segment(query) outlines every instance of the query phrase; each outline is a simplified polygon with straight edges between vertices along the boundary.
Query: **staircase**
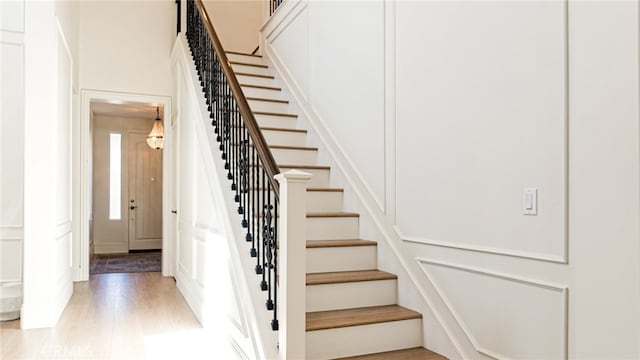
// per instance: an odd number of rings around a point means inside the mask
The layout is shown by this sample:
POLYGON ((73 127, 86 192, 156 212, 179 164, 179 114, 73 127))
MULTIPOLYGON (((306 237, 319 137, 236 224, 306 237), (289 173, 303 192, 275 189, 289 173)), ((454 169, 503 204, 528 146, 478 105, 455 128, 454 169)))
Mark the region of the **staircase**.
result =
POLYGON ((296 169, 311 173, 313 177, 307 188, 306 241, 306 359, 348 358, 353 359, 445 359, 441 356, 422 347, 422 314, 397 305, 397 276, 377 269, 377 243, 359 238, 359 214, 343 211, 343 189, 329 187, 330 167, 317 164, 318 148, 306 146, 307 130, 299 128, 296 114, 289 113, 289 101, 279 86, 275 77, 261 56, 227 52, 227 56, 272 154, 281 171, 296 169))

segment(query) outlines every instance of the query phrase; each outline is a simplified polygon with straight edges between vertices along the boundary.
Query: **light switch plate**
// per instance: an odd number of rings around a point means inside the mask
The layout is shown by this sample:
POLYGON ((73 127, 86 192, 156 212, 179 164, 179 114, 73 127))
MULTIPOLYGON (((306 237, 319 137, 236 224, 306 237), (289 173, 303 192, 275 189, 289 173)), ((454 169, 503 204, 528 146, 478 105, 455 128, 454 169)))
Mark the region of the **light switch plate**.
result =
POLYGON ((535 188, 525 188, 523 192, 523 215, 537 215, 538 209, 538 190, 535 188))

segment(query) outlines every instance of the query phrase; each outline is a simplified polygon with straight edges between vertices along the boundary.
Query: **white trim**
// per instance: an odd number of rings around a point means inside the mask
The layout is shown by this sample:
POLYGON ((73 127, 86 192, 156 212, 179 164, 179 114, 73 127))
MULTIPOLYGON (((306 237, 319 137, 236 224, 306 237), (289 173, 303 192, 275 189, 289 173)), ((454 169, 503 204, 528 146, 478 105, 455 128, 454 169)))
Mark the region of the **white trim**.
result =
POLYGON ((7 241, 22 240, 24 237, 24 231, 23 227, 4 227, 0 228, 0 241, 7 241))
MULTIPOLYGON (((89 186, 92 176, 89 166, 89 156, 93 154, 89 140, 92 135, 90 131, 90 109, 91 101, 112 101, 159 104, 163 105, 163 119, 171 119, 171 96, 142 94, 82 89, 81 94, 80 143, 77 147, 81 149, 80 154, 80 171, 81 177, 80 186, 81 190, 80 199, 80 235, 73 240, 79 242, 79 263, 76 267, 75 281, 85 281, 89 279, 89 223, 91 210, 90 206, 92 196, 89 192, 89 186)), ((169 220, 170 210, 167 206, 168 183, 163 182, 163 209, 162 272, 163 276, 174 276, 174 271, 168 267, 170 253, 164 249, 172 249, 168 242, 173 240, 166 232, 165 223, 169 220)), ((168 157, 163 156, 163 178, 168 177, 168 157)), ((103 249, 109 249, 103 244, 94 244, 97 254, 103 249)), ((164 126, 165 137, 171 136, 171 126, 164 126)))
POLYGON ((59 239, 67 235, 72 232, 72 222, 70 221, 66 221, 56 225, 54 232, 54 239, 58 240, 59 239))
POLYGON ((398 226, 394 224, 394 229, 397 235, 402 241, 422 244, 435 246, 459 250, 468 251, 521 258, 540 261, 563 264, 567 263, 566 259, 560 256, 530 252, 519 251, 467 244, 462 243, 458 244, 450 242, 419 237, 412 236, 402 233, 398 226))

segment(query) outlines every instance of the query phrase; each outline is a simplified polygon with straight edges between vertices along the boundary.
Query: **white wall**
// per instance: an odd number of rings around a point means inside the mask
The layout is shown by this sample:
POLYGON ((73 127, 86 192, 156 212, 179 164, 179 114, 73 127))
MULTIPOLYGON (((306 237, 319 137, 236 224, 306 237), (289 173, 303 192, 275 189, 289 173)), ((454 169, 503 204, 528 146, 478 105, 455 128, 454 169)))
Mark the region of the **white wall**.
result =
POLYGON ((22 253, 24 217, 23 189, 24 175, 24 79, 24 5, 22 1, 4 2, 0 3, 0 42, 2 58, 0 73, 0 170, 2 177, 0 184, 0 283, 22 281, 22 253))
POLYGON ((320 144, 322 161, 332 166, 332 184, 346 187, 346 206, 361 213, 361 236, 378 241, 381 268, 400 274, 400 303, 424 313, 424 345, 452 358, 640 358, 640 314, 639 173, 638 96, 638 8, 636 2, 321 2, 285 2, 263 31, 263 47, 299 105, 302 120, 311 123, 311 141, 320 144), (538 188, 538 216, 523 216, 523 188, 538 188))
POLYGON ((203 2, 208 13, 211 19, 216 32, 225 50, 247 53, 251 53, 258 45, 259 39, 259 30, 263 23, 263 1, 257 0, 205 0, 203 2))
POLYGON ((152 128, 154 120, 150 118, 125 118, 100 115, 95 115, 94 119, 93 132, 93 190, 92 231, 90 235, 92 239, 95 253, 123 253, 129 251, 129 201, 130 197, 128 184, 129 176, 128 156, 129 152, 128 132, 133 131, 148 133, 152 128), (121 220, 109 220, 109 193, 110 135, 113 131, 121 134, 122 148, 122 167, 121 220))
POLYGON ((80 16, 79 28, 80 34, 80 88, 85 89, 141 94, 170 95, 170 54, 175 39, 176 17, 176 4, 170 0, 158 1, 82 1, 79 6, 80 16))
POLYGON ((21 324, 23 328, 47 327, 55 324, 72 293, 73 230, 72 213, 72 126, 77 106, 77 76, 78 51, 76 37, 77 31, 77 11, 75 2, 26 2, 24 14, 25 21, 24 36, 24 132, 29 135, 24 138, 24 298, 21 324))
MULTIPOLYGON (((176 34, 176 3, 170 0, 148 1, 77 1, 79 16, 78 33, 79 53, 81 60, 79 70, 79 87, 83 97, 82 118, 74 128, 74 144, 77 148, 90 149, 89 139, 92 133, 89 106, 91 97, 102 100, 136 101, 140 99, 154 99, 164 103, 171 93, 170 62, 170 55, 176 34)), ((78 180, 78 203, 76 208, 85 212, 78 215, 82 220, 78 225, 82 238, 76 243, 80 266, 76 276, 77 280, 88 280, 88 253, 91 248, 89 236, 92 225, 92 219, 90 199, 91 193, 92 156, 87 152, 75 152, 73 161, 76 172, 73 178, 78 180)))
POLYGON ((277 333, 270 329, 271 312, 265 310, 265 296, 258 286, 260 278, 255 273, 255 259, 248 257, 249 247, 244 239, 246 232, 242 227, 224 167, 199 84, 195 77, 195 68, 186 47, 186 40, 181 36, 174 49, 173 62, 175 112, 170 123, 164 127, 176 129, 167 140, 165 156, 175 156, 176 168, 167 170, 177 176, 175 184, 177 216, 172 217, 177 229, 176 254, 176 276, 177 285, 195 314, 206 330, 213 331, 211 346, 219 348, 221 358, 230 358, 222 353, 231 346, 240 358, 255 359, 277 359, 277 333))

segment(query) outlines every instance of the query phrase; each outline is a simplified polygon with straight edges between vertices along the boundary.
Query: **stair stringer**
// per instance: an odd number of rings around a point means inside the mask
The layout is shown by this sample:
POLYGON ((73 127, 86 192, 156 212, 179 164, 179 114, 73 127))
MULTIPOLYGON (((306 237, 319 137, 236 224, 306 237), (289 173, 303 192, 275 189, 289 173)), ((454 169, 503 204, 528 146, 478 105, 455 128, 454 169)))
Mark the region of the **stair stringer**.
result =
POLYGON ((270 42, 269 36, 279 36, 286 24, 292 22, 307 5, 306 1, 284 2, 278 12, 274 14, 263 27, 260 34, 260 46, 264 60, 275 73, 282 85, 283 90, 291 96, 290 112, 300 114, 298 120, 303 128, 308 129, 307 144, 319 148, 318 160, 331 167, 331 186, 345 188, 344 210, 360 214, 360 237, 378 242, 378 269, 398 274, 398 304, 413 309, 424 314, 423 329, 423 346, 451 358, 486 358, 477 352, 462 326, 451 312, 435 286, 424 274, 419 262, 413 258, 398 234, 395 225, 371 190, 365 178, 354 166, 355 162, 348 157, 323 119, 310 103, 302 88, 270 42), (438 338, 437 342, 428 341, 429 338, 438 338))
MULTIPOLYGON (((213 227, 213 232, 222 239, 226 240, 230 255, 228 260, 232 273, 232 279, 237 281, 234 288, 237 293, 236 304, 240 309, 243 324, 238 324, 229 317, 228 324, 221 324, 231 330, 226 335, 240 358, 257 359, 278 359, 277 340, 277 332, 271 330, 269 325, 273 314, 264 307, 265 293, 258 287, 258 278, 254 271, 255 260, 248 256, 248 250, 244 241, 246 230, 242 228, 236 209, 237 205, 234 201, 215 137, 195 67, 184 34, 179 34, 172 52, 172 67, 178 67, 187 84, 190 107, 193 113, 192 119, 196 137, 196 148, 202 155, 207 182, 214 201, 214 206, 218 221, 213 227)), ((212 324, 203 314, 202 308, 211 307, 215 304, 208 304, 197 296, 193 279, 189 279, 177 272, 177 285, 183 295, 205 329, 209 327, 221 327, 219 323, 212 324)))

